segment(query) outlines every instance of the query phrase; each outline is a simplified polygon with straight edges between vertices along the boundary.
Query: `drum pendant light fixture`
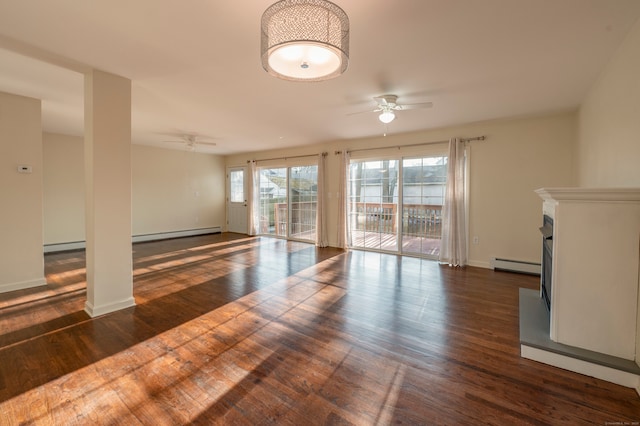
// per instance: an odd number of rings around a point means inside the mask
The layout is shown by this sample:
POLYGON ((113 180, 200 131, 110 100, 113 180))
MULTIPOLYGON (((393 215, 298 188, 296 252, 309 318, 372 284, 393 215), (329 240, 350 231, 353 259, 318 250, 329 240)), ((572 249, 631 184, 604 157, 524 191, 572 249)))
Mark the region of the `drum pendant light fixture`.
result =
POLYGON ((275 3, 264 11, 261 22, 261 58, 264 69, 273 76, 290 81, 320 81, 337 77, 347 69, 349 52, 349 18, 340 7, 329 1, 323 0, 282 0, 275 3))

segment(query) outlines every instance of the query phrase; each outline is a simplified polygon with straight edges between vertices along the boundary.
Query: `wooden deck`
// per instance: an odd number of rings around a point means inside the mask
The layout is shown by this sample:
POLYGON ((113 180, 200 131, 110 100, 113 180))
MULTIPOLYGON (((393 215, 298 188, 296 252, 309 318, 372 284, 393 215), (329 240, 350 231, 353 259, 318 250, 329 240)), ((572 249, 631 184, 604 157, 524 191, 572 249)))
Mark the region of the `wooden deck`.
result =
POLYGON ((83 310, 86 298, 84 253, 80 251, 45 255, 47 286, 0 294, 0 425, 324 425, 480 425, 535 425, 632 424, 640 420, 640 397, 632 390, 519 357, 518 287, 537 289, 539 278, 476 268, 452 268, 422 259, 356 250, 347 252, 279 239, 222 234, 134 244, 134 294, 137 306, 92 319, 83 310))
MULTIPOLYGON (((352 247, 357 248, 361 248, 392 252, 398 252, 397 234, 357 231, 353 233, 352 247)), ((407 236, 403 236, 402 243, 402 253, 413 255, 423 256, 436 259, 439 255, 440 249, 440 239, 423 238, 407 236)))

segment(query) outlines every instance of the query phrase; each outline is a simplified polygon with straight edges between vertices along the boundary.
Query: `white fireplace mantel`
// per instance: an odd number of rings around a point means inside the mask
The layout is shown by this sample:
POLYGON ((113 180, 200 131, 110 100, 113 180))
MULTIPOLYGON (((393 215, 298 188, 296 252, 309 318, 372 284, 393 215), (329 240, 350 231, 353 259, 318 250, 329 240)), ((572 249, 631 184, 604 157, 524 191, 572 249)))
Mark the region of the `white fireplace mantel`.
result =
POLYGON ((604 202, 630 202, 635 203, 640 202, 640 188, 542 188, 535 191, 544 201, 548 200, 557 202, 561 201, 604 202))
POLYGON ((549 336, 553 342, 609 356, 632 361, 640 365, 639 273, 640 269, 640 188, 543 188, 535 191, 543 200, 543 213, 553 218, 553 241, 551 301, 549 324, 549 336))
POLYGON ((551 339, 558 342, 635 361, 638 321, 638 277, 640 254, 640 188, 546 188, 535 191, 544 200, 543 211, 554 219, 551 306, 551 339))

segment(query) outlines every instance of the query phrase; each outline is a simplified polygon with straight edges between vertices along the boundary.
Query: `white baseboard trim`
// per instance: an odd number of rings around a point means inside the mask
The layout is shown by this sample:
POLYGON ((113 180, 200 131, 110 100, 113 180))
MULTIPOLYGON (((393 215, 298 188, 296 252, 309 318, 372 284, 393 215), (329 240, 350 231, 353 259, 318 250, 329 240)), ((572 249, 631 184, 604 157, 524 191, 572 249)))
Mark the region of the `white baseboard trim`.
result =
POLYGON ((89 301, 85 302, 85 311, 89 316, 93 318, 123 309, 131 307, 136 306, 135 299, 132 297, 127 299, 120 301, 110 303, 99 306, 95 306, 91 303, 89 301))
POLYGON ((512 264, 509 268, 499 267, 502 266, 499 262, 496 269, 496 260, 501 261, 504 259, 498 259, 492 258, 489 262, 473 260, 468 260, 467 264, 470 266, 478 267, 486 269, 502 270, 503 271, 524 273, 536 275, 540 275, 540 264, 532 263, 528 262, 510 261, 506 262, 515 262, 518 264, 515 268, 512 264))
POLYGON ((48 244, 44 245, 44 253, 49 253, 63 251, 76 250, 85 248, 85 241, 77 241, 79 242, 58 243, 52 244, 48 244))
POLYGON ((0 284, 0 293, 3 293, 18 290, 41 286, 46 285, 46 279, 47 278, 43 277, 38 279, 19 282, 3 284, 0 284))
POLYGON ((137 235, 132 237, 132 242, 136 243, 139 242, 153 241, 165 239, 176 238, 191 236, 203 235, 210 234, 221 233, 222 231, 221 227, 217 227, 203 228, 198 229, 178 231, 158 233, 151 234, 137 235))
MULTIPOLYGON (((197 229, 149 234, 138 235, 132 236, 132 242, 134 243, 160 240, 174 238, 220 233, 222 232, 222 227, 217 227, 203 228, 197 229)), ((86 247, 85 241, 75 241, 77 242, 58 243, 48 244, 44 245, 44 253, 50 253, 64 251, 83 249, 86 247)))
POLYGON ((585 361, 553 352, 543 350, 533 347, 527 345, 521 344, 521 355, 522 357, 560 368, 592 377, 634 389, 640 394, 640 376, 636 374, 585 361))
POLYGON ((524 261, 502 258, 495 258, 495 257, 491 259, 490 263, 493 268, 498 271, 514 272, 521 273, 536 275, 541 275, 541 264, 534 262, 524 261))

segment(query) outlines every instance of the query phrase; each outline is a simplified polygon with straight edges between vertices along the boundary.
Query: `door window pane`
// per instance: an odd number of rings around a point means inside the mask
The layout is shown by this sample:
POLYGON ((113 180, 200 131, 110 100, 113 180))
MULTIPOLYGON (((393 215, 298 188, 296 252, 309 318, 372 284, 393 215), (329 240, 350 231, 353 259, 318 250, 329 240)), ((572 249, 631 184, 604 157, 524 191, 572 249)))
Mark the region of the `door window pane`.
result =
POLYGON ((236 203, 244 203, 245 199, 244 190, 244 170, 232 170, 230 173, 230 201, 236 203))

